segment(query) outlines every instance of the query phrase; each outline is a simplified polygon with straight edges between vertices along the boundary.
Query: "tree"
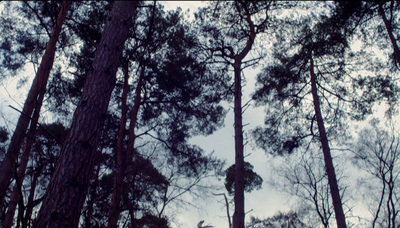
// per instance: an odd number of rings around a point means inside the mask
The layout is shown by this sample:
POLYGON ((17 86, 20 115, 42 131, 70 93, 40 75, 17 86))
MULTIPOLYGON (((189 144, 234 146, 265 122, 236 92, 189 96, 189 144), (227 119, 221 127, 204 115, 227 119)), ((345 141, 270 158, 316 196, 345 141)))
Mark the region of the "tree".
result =
POLYGON ((110 205, 108 228, 117 227, 117 224, 120 212, 120 206, 122 194, 126 189, 124 186, 123 179, 126 174, 126 169, 132 165, 131 162, 134 155, 135 140, 136 138, 135 130, 142 96, 141 98, 145 69, 143 63, 144 55, 148 55, 147 50, 150 43, 153 32, 153 27, 156 8, 156 1, 154 1, 154 5, 152 7, 152 15, 150 16, 149 29, 143 43, 138 45, 143 45, 144 51, 142 55, 138 60, 138 72, 140 68, 140 71, 137 86, 136 88, 134 102, 130 118, 130 123, 128 133, 128 137, 129 137, 126 149, 124 147, 125 130, 127 121, 127 113, 128 109, 127 104, 127 97, 129 90, 129 86, 128 82, 129 78, 129 60, 125 64, 123 72, 124 74, 124 82, 122 94, 121 109, 121 122, 118 133, 117 151, 117 158, 112 198, 110 205))
POLYGON ((110 205, 109 216, 108 227, 116 227, 118 221, 120 208, 120 202, 123 190, 125 189, 123 186, 123 179, 126 174, 126 170, 128 161, 126 160, 128 159, 123 145, 125 136, 125 131, 127 119, 127 95, 129 91, 129 86, 128 82, 129 78, 129 73, 128 71, 129 67, 129 63, 125 63, 125 66, 123 66, 124 80, 123 91, 122 95, 121 108, 121 117, 120 126, 118 132, 117 150, 116 151, 117 155, 116 168, 114 178, 113 192, 110 205))
POLYGON ((3 226, 6 227, 12 227, 15 210, 18 204, 18 220, 24 228, 27 221, 31 219, 29 211, 35 207, 40 201, 40 197, 36 197, 36 185, 41 188, 45 188, 52 171, 52 167, 55 163, 55 159, 52 159, 59 155, 61 144, 65 137, 67 130, 62 124, 56 123, 40 125, 39 129, 36 129, 36 124, 31 123, 31 127, 28 132, 28 138, 22 155, 19 169, 15 177, 16 184, 15 184, 8 204, 6 217, 5 215, 3 226), (23 193, 25 189, 30 187, 30 192, 27 200, 23 198, 23 193), (30 176, 31 185, 26 187, 24 184, 25 176, 30 176), (31 167, 28 167, 28 160, 32 163, 31 167), (35 203, 32 202, 36 199, 35 203))
POLYGON ((208 42, 203 45, 210 51, 210 55, 216 57, 216 61, 233 67, 234 75, 233 91, 234 99, 235 159, 235 194, 234 198, 235 204, 235 211, 233 217, 233 228, 244 228, 245 215, 244 194, 245 183, 244 176, 245 169, 244 156, 243 126, 242 119, 243 110, 242 103, 242 70, 252 64, 254 64, 254 60, 244 61, 251 50, 256 38, 257 34, 264 32, 266 29, 270 19, 268 13, 272 3, 270 2, 251 2, 238 1, 234 2, 214 2, 208 7, 202 10, 197 16, 200 20, 204 35, 208 42))
MULTIPOLYGON (((180 10, 165 14, 159 4, 154 11, 152 7, 144 6, 136 16, 134 26, 130 30, 130 36, 126 44, 122 66, 122 71, 129 74, 129 89, 136 86, 136 92, 132 93, 128 91, 127 102, 127 110, 129 129, 123 137, 118 136, 118 126, 125 125, 120 129, 125 129, 127 124, 120 123, 119 110, 113 109, 121 104, 125 74, 117 75, 117 81, 116 88, 113 92, 106 121, 115 122, 116 125, 105 125, 110 134, 102 135, 102 139, 111 143, 105 147, 100 146, 107 155, 106 159, 102 161, 100 173, 109 172, 116 169, 114 160, 107 156, 116 151, 117 139, 122 139, 124 144, 129 144, 131 159, 127 158, 126 163, 127 167, 138 165, 133 161, 140 156, 147 157, 147 149, 144 145, 153 143, 154 139, 161 141, 166 152, 173 154, 166 157, 176 165, 173 170, 174 183, 168 187, 168 193, 177 189, 190 189, 177 197, 172 194, 167 198, 166 203, 157 201, 163 207, 175 201, 181 202, 181 195, 198 191, 196 186, 191 183, 198 184, 212 172, 211 163, 201 149, 187 144, 188 138, 194 135, 203 134, 210 134, 222 124, 225 111, 218 104, 221 99, 218 90, 219 82, 214 80, 216 73, 212 72, 197 56, 201 56, 195 35, 189 27, 189 23, 183 20, 183 16, 180 10), (151 31, 151 41, 146 41, 149 32, 152 10, 155 14, 154 31, 151 31), (139 139, 139 145, 134 145, 135 139, 139 139), (184 183, 178 179, 185 179, 190 180, 184 183)), ((72 81, 60 74, 55 77, 50 90, 54 96, 49 98, 56 101, 50 109, 58 115, 63 114, 58 112, 60 105, 69 109, 73 108, 81 95, 82 82, 86 80, 85 72, 89 72, 89 67, 92 55, 98 42, 96 29, 100 30, 104 19, 102 15, 107 11, 107 3, 94 6, 92 3, 79 10, 87 9, 90 16, 88 22, 86 16, 70 25, 68 25, 83 42, 83 48, 76 54, 72 55, 74 61, 73 68, 76 81, 72 81), (91 35, 84 34, 85 30, 91 35)), ((145 197, 140 198, 135 203, 133 209, 123 203, 115 207, 120 215, 122 220, 131 214, 139 217, 131 216, 132 220, 140 219, 143 206, 153 202, 145 197)), ((109 197, 111 187, 107 185, 102 190, 90 190, 96 198, 109 197), (104 191, 108 193, 100 196, 99 191, 104 191)), ((91 198, 85 208, 85 215, 90 221, 90 214, 98 216, 96 209, 90 210, 91 198)), ((101 202, 92 204, 101 211, 101 216, 106 217, 103 208, 109 202, 105 200, 101 202)), ((122 187, 131 185, 146 186, 140 179, 133 179, 138 183, 124 183, 122 187)), ((156 166, 163 175, 169 174, 169 170, 165 173, 162 167, 156 166)), ((129 201, 135 200, 130 194, 129 201)), ((159 163, 152 158, 151 163, 159 163)), ((112 175, 107 180, 117 177, 112 175)), ((131 174, 118 171, 124 175, 131 174)), ((93 223, 98 219, 93 217, 93 223)), ((103 179, 101 174, 98 179, 103 179)))
POLYGON ((349 13, 349 21, 355 29, 357 28, 361 34, 364 42, 370 45, 377 45, 386 50, 389 42, 393 52, 389 54, 392 63, 399 69, 400 51, 397 40, 396 34, 398 31, 398 22, 400 4, 396 1, 376 2, 360 2, 362 1, 353 4, 345 3, 341 4, 344 10, 349 13), (371 30, 379 32, 377 33, 371 33, 371 30))
POLYGON ((292 211, 286 213, 280 212, 278 213, 272 217, 262 220, 259 219, 254 217, 251 217, 251 221, 249 223, 246 227, 247 228, 277 228, 281 227, 294 228, 305 228, 309 227, 301 221, 301 219, 297 213, 292 211))
POLYGON ((314 71, 314 65, 313 54, 310 53, 310 71, 312 92, 315 114, 316 119, 318 127, 322 149, 324 156, 325 166, 328 177, 328 181, 332 198, 337 224, 338 227, 345 228, 346 224, 340 193, 332 158, 328 140, 322 115, 320 105, 317 86, 316 75, 314 71))
POLYGON ((350 1, 338 3, 335 11, 335 15, 344 15, 344 17, 339 17, 335 20, 343 24, 347 27, 349 32, 346 39, 350 43, 356 43, 362 48, 357 52, 353 52, 352 55, 359 60, 355 65, 354 71, 360 74, 356 80, 359 88, 360 92, 364 88, 363 96, 365 102, 360 107, 369 109, 366 113, 371 114, 371 107, 366 107, 366 103, 374 104, 376 101, 387 100, 389 107, 386 114, 392 115, 395 104, 398 103, 396 94, 398 90, 394 77, 398 71, 399 51, 396 35, 399 27, 397 21, 400 3, 394 1, 382 2, 375 2, 350 1), (379 47, 379 53, 370 52, 375 47, 379 47))
MULTIPOLYGON (((165 206, 183 194, 192 192, 195 185, 212 171, 209 166, 214 162, 211 158, 204 156, 202 149, 187 144, 188 138, 199 134, 210 134, 221 125, 225 112, 219 104, 221 99, 219 93, 214 91, 220 85, 214 78, 215 73, 199 59, 200 52, 198 39, 190 28, 179 10, 165 14, 160 6, 155 4, 142 11, 143 15, 136 20, 136 24, 132 31, 133 37, 129 42, 125 53, 127 58, 136 69, 134 80, 136 89, 129 108, 123 99, 120 106, 125 109, 121 115, 121 122, 119 140, 127 144, 126 148, 120 147, 117 163, 115 185, 110 211, 110 218, 109 226, 115 226, 121 209, 118 202, 124 187, 122 179, 126 174, 123 170, 131 169, 135 165, 134 160, 143 155, 143 150, 137 149, 135 143, 139 134, 143 138, 139 140, 145 143, 157 140, 164 144, 164 149, 172 155, 166 155, 172 164, 178 163, 179 170, 175 168, 164 173, 161 166, 159 172, 165 175, 170 184, 166 186, 165 194, 175 187, 186 189, 185 191, 177 190, 177 196, 167 196, 163 202, 159 214, 159 218, 163 213, 165 206), (126 108, 130 109, 129 126, 126 132, 127 140, 123 141, 125 135, 126 121, 122 121, 125 117, 126 108), (179 174, 189 180, 176 183, 169 179, 170 171, 174 181, 179 174)), ((122 88, 122 97, 126 99, 124 87, 122 88)), ((125 68, 124 74, 129 73, 129 68, 125 68)), ((131 213, 132 220, 137 219, 131 213)))
POLYGON ((228 223, 228 227, 230 228, 232 227, 232 223, 231 219, 229 206, 230 202, 229 202, 227 197, 225 193, 219 193, 217 194, 213 193, 213 195, 217 196, 222 195, 224 198, 224 202, 226 209, 228 223))
MULTIPOLYGON (((6 128, 2 126, 0 128, 0 157, 3 158, 5 154, 6 150, 6 145, 4 144, 8 141, 9 137, 9 134, 6 128)), ((0 204, 0 215, 1 221, 2 221, 5 215, 5 213, 7 205, 3 202, 4 203, 0 204)))
POLYGON ((46 188, 53 172, 56 160, 60 153, 62 144, 68 131, 63 125, 57 122, 41 125, 37 130, 32 147, 31 155, 29 160, 29 164, 26 168, 26 172, 24 174, 24 182, 21 181, 17 175, 15 184, 8 206, 7 215, 3 224, 12 223, 13 219, 13 215, 10 210, 14 210, 17 203, 18 207, 15 226, 29 227, 34 219, 36 219, 31 217, 34 215, 35 209, 41 202, 46 188), (18 198, 13 196, 17 193, 18 198))
POLYGON ((398 178, 400 174, 399 145, 400 147, 399 136, 397 130, 393 129, 389 131, 382 129, 377 119, 373 119, 370 123, 369 127, 363 129, 358 136, 358 140, 354 146, 354 163, 360 168, 368 173, 370 186, 365 186, 369 188, 368 197, 367 201, 372 200, 372 206, 370 210, 373 217, 371 222, 372 227, 397 227, 398 221, 399 206, 398 185, 398 178))
MULTIPOLYGON (((328 136, 339 138, 337 132, 345 132, 346 126, 343 122, 343 119, 354 114, 350 111, 346 111, 346 104, 351 106, 361 103, 347 82, 346 73, 345 51, 348 46, 347 37, 352 31, 346 24, 347 20, 351 15, 345 11, 337 10, 332 13, 331 17, 321 15, 314 19, 304 17, 303 26, 293 21, 287 21, 288 28, 301 28, 288 44, 283 42, 287 37, 284 29, 278 36, 276 47, 275 56, 277 63, 267 67, 258 76, 259 88, 254 95, 255 99, 269 105, 272 115, 267 116, 266 121, 267 128, 257 128, 254 132, 256 142, 269 152, 281 154, 285 152, 291 153, 297 148, 306 145, 305 141, 314 142, 320 144, 324 158, 324 162, 329 184, 336 221, 338 227, 346 227, 346 223, 341 196, 332 157, 328 136)), ((339 8, 337 3, 332 9, 339 8)))
MULTIPOLYGON (((295 196, 297 199, 293 205, 294 206, 310 215, 310 220, 306 223, 311 226, 318 226, 329 227, 332 223, 334 213, 333 208, 326 171, 325 170, 324 160, 319 150, 310 146, 309 150, 301 151, 300 150, 296 153, 284 158, 282 164, 278 163, 274 170, 275 175, 271 179, 271 184, 279 191, 287 193, 290 196, 295 196)), ((343 198, 345 188, 340 188, 341 197, 343 198)), ((339 178, 343 176, 339 169, 337 173, 339 178)))
MULTIPOLYGON (((195 21, 187 21, 181 10, 164 12, 162 5, 155 1, 134 3, 93 1, 72 3, 58 38, 51 73, 43 84, 36 82, 38 91, 30 112, 20 111, 21 117, 26 115, 25 129, 18 133, 19 144, 7 139, 7 133, 0 127, 0 157, 7 160, 6 149, 16 144, 10 178, 5 191, 0 193, 1 219, 7 227, 46 227, 136 227, 169 227, 174 221, 173 217, 189 206, 198 207, 197 201, 208 197, 214 187, 212 178, 221 173, 223 162, 189 141, 195 136, 211 134, 224 124, 225 107, 232 104, 235 133, 235 163, 226 170, 225 186, 235 202, 234 228, 292 226, 305 227, 305 219, 320 220, 324 227, 336 223, 338 227, 346 226, 345 215, 350 219, 343 180, 340 174, 340 156, 348 151, 330 149, 336 146, 342 147, 353 129, 347 128, 350 118, 360 120, 372 111, 372 104, 385 98, 391 106, 390 114, 395 114, 398 88, 394 79, 398 72, 398 14, 400 4, 395 1, 383 2, 290 2, 256 1, 212 2, 197 13, 195 21), (287 159, 294 163, 290 170, 275 176, 277 181, 286 179, 285 191, 303 198, 301 211, 282 213, 267 219, 251 218, 251 223, 245 223, 245 192, 261 188, 262 178, 256 174, 244 155, 245 125, 242 116, 253 100, 242 103, 248 67, 255 67, 265 65, 258 75, 257 90, 253 97, 258 105, 265 105, 266 115, 265 126, 259 126, 253 133, 256 143, 269 153, 281 155, 288 153, 287 159), (46 133, 57 129, 64 134, 67 130, 63 125, 71 127, 65 141, 46 133), (353 43, 362 45, 357 53, 349 49, 353 43), (371 55, 370 48, 384 55, 371 55), (56 119, 63 124, 46 122, 56 119)), ((0 73, 6 79, 12 75, 21 78, 19 85, 26 84, 22 71, 31 64, 36 71, 42 58, 47 55, 46 46, 57 22, 62 2, 18 2, 4 3, 5 9, 0 18, 0 73)), ((355 152, 359 166, 371 173, 367 177, 374 186, 368 186, 373 217, 372 226, 395 226, 399 224, 396 181, 397 175, 394 149, 398 140, 380 132, 375 135, 370 132, 362 135, 364 144, 374 142, 381 147, 367 154, 369 148, 358 145, 355 152), (392 140, 386 144, 380 135, 392 140)), ((224 197, 230 223, 229 202, 224 193, 224 197)), ((200 222, 197 226, 206 227, 206 223, 200 222)))
MULTIPOLYGON (((246 162, 245 161, 244 176, 244 186, 245 192, 250 192, 254 190, 255 189, 261 189, 262 184, 263 180, 258 174, 253 171, 253 167, 250 163, 246 162)), ((235 175, 235 164, 226 169, 225 174, 226 172, 225 183, 225 187, 226 189, 230 195, 234 195, 235 175)))
MULTIPOLYGON (((395 60, 395 66, 396 64, 399 69, 400 67, 400 50, 398 45, 397 40, 393 31, 395 26, 396 17, 394 14, 395 1, 392 0, 389 7, 385 7, 387 4, 383 2, 378 3, 378 12, 381 17, 384 24, 391 43, 393 48, 393 56, 395 60), (390 17, 388 18, 387 19, 386 12, 386 11, 390 11, 389 12, 390 17), (387 10, 384 9, 386 8, 387 10)), ((399 5, 400 6, 397 1, 397 5, 396 8, 398 12, 399 5)))
MULTIPOLYGON (((251 192, 255 189, 259 190, 262 186, 263 179, 256 173, 253 170, 254 167, 249 163, 245 161, 245 170, 244 175, 245 187, 244 185, 245 192, 251 192)), ((231 197, 234 195, 235 175, 235 163, 225 170, 225 187, 231 197)), ((217 196, 222 195, 224 198, 227 215, 227 218, 229 226, 227 227, 231 228, 232 227, 232 223, 230 214, 229 203, 228 199, 225 193, 221 193, 217 194, 213 193, 213 195, 217 196)))
POLYGON ((72 2, 68 1, 64 1, 51 35, 37 73, 33 81, 22 111, 19 118, 18 122, 10 142, 6 155, 1 163, 0 172, 0 203, 2 204, 12 176, 15 170, 20 149, 25 137, 26 132, 34 111, 36 109, 40 110, 50 73, 53 65, 56 48, 56 45, 60 35, 62 26, 67 15, 68 9, 72 2))
POLYGON ((132 17, 135 13, 138 2, 115 2, 110 14, 108 22, 104 30, 93 61, 92 70, 87 76, 84 91, 78 106, 75 111, 69 134, 64 144, 53 175, 43 201, 35 227, 62 227, 67 226, 76 227, 78 224, 81 210, 86 196, 90 175, 94 166, 94 161, 97 154, 97 148, 111 94, 115 84, 115 78, 116 72, 121 62, 123 49, 126 38, 127 39, 132 17))
POLYGON ((48 91, 46 95, 47 105, 47 109, 53 113, 61 120, 69 124, 72 120, 73 110, 75 109, 82 95, 85 80, 91 70, 96 48, 101 38, 101 33, 106 23, 112 7, 112 2, 94 1, 88 2, 75 2, 74 5, 77 6, 72 19, 66 21, 66 27, 71 34, 74 41, 73 50, 67 53, 68 58, 66 62, 69 67, 64 71, 61 70, 54 75, 49 82, 48 91))

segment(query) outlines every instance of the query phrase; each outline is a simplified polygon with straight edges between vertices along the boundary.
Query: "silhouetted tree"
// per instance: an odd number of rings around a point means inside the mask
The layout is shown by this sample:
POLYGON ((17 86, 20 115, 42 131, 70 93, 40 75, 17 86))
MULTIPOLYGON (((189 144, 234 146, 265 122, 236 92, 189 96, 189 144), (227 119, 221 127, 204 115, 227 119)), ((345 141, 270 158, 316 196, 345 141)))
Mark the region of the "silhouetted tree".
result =
POLYGON ((214 61, 233 67, 234 75, 233 91, 234 97, 235 159, 235 194, 234 198, 235 204, 235 211, 233 217, 233 228, 244 228, 245 222, 244 188, 245 183, 244 176, 245 169, 244 156, 243 124, 242 119, 243 110, 242 103, 242 70, 250 65, 258 62, 253 59, 248 61, 244 60, 251 50, 255 41, 257 34, 264 32, 268 26, 270 20, 269 16, 269 12, 272 2, 247 2, 243 1, 229 2, 223 2, 220 1, 211 3, 211 5, 201 10, 197 15, 201 29, 204 34, 205 40, 204 44, 214 61))
POLYGON ((102 129, 111 94, 115 84, 115 78, 116 72, 121 62, 125 40, 127 39, 132 17, 135 13, 138 2, 116 2, 109 16, 109 20, 102 34, 102 38, 99 44, 93 61, 92 70, 87 76, 84 91, 75 113, 68 136, 65 142, 59 159, 42 204, 35 227, 43 227, 68 226, 77 227, 81 211, 86 195, 90 177, 93 170, 95 158, 97 154, 98 144, 102 129))
MULTIPOLYGON (((346 48, 348 48, 347 35, 352 33, 346 25, 347 20, 351 15, 344 12, 332 10, 332 16, 318 15, 314 18, 304 17, 302 22, 298 21, 287 21, 286 28, 298 28, 296 35, 287 43, 283 42, 287 37, 284 29, 278 36, 275 54, 276 62, 265 68, 263 72, 258 75, 259 88, 254 95, 255 99, 262 103, 267 104, 269 114, 266 118, 266 128, 257 128, 254 132, 257 144, 268 151, 277 154, 287 152, 291 153, 295 149, 304 145, 307 139, 319 143, 322 150, 336 221, 338 227, 346 227, 346 223, 341 196, 333 162, 328 136, 339 138, 338 132, 343 135, 347 126, 343 119, 356 113, 348 109, 354 104, 359 102, 357 96, 346 81, 346 48)), ((335 4, 330 9, 336 9, 339 4, 335 4)))
POLYGON ((251 221, 246 226, 246 228, 276 228, 280 227, 295 228, 305 228, 310 227, 303 223, 296 212, 289 211, 291 212, 284 213, 280 212, 275 215, 272 217, 265 219, 261 220, 254 217, 251 217, 251 221))
POLYGON ((372 203, 371 211, 373 218, 372 222, 372 227, 397 227, 398 221, 399 205, 398 186, 397 184, 400 173, 399 147, 400 145, 397 130, 393 129, 389 131, 384 130, 380 127, 377 119, 375 119, 370 122, 370 126, 362 130, 358 136, 358 140, 353 151, 354 153, 354 163, 369 174, 368 187, 370 187, 367 201, 373 198, 372 203))
MULTIPOLYGON (((17 166, 17 161, 21 147, 25 138, 25 135, 32 117, 34 110, 37 108, 39 113, 46 89, 47 84, 53 64, 56 50, 56 45, 62 30, 62 26, 66 17, 71 1, 64 1, 59 14, 57 20, 54 24, 53 30, 50 36, 50 38, 36 75, 33 81, 22 111, 15 129, 5 156, 1 164, 0 169, 0 203, 2 204, 13 174, 17 166)), ((38 118, 38 113, 37 115, 36 114, 36 122, 38 118)))
MULTIPOLYGON (((250 163, 246 162, 245 161, 244 174, 244 181, 245 183, 244 188, 245 192, 250 192, 256 189, 261 189, 262 184, 263 180, 258 174, 253 171, 253 167, 250 163)), ((233 165, 226 169, 225 186, 226 189, 230 195, 234 195, 235 175, 235 165, 233 165)))

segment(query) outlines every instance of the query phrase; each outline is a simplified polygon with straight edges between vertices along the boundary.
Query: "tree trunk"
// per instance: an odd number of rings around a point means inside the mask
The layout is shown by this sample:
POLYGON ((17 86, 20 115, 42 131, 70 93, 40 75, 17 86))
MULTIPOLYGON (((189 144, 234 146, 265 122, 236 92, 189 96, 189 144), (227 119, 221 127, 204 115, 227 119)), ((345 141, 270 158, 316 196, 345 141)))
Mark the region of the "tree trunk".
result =
POLYGON ((110 207, 109 211, 109 215, 108 228, 117 227, 117 223, 119 218, 120 212, 120 204, 123 188, 123 182, 124 172, 126 165, 126 151, 124 147, 124 139, 126 134, 127 110, 128 110, 127 103, 127 98, 129 90, 129 86, 128 82, 129 78, 129 62, 127 61, 123 67, 124 81, 121 105, 121 120, 119 129, 118 133, 116 162, 116 166, 114 178, 113 189, 110 207))
POLYGON ((143 64, 144 57, 147 53, 147 49, 150 44, 151 37, 153 32, 154 19, 156 6, 156 1, 154 1, 153 10, 148 34, 145 42, 145 50, 139 61, 139 68, 141 68, 135 93, 135 97, 134 104, 130 118, 130 124, 128 132, 128 141, 126 151, 123 147, 123 139, 125 135, 126 118, 127 108, 126 101, 129 90, 128 80, 129 78, 129 59, 124 72, 125 80, 123 93, 122 97, 123 107, 121 107, 123 115, 121 118, 121 125, 119 131, 117 163, 117 166, 115 174, 111 205, 110 206, 108 228, 112 228, 117 227, 117 224, 121 210, 120 206, 122 194, 126 189, 126 186, 123 181, 123 178, 126 174, 128 167, 132 165, 132 161, 134 152, 135 138, 136 138, 135 129, 142 98, 141 93, 144 81, 145 70, 146 68, 143 64))
POLYGON ((224 197, 226 210, 228 223, 228 227, 231 228, 232 228, 231 219, 229 206, 229 202, 227 197, 225 193, 221 193, 217 194, 213 193, 213 195, 217 196, 222 195, 224 197))
MULTIPOLYGON (((18 185, 19 196, 18 203, 19 211, 17 219, 17 223, 15 227, 18 228, 20 227, 20 224, 23 218, 23 214, 25 210, 24 199, 23 200, 22 188, 22 184, 17 178, 16 183, 17 187, 18 185)), ((11 226, 9 227, 11 228, 11 226)))
POLYGON ((398 67, 400 67, 400 50, 395 37, 394 36, 392 28, 391 23, 387 18, 383 8, 383 4, 385 3, 380 3, 379 6, 379 11, 378 9, 380 16, 381 16, 386 28, 388 34, 393 47, 395 60, 398 67))
POLYGON ((330 150, 329 143, 326 133, 322 115, 320 107, 320 103, 317 91, 317 87, 316 76, 314 72, 314 65, 312 55, 310 52, 310 69, 312 92, 315 113, 322 147, 327 175, 328 175, 328 181, 330 188, 336 220, 338 228, 346 228, 346 224, 345 217, 343 210, 342 203, 339 190, 335 172, 332 158, 330 150))
POLYGON ((20 215, 23 217, 21 222, 22 224, 21 228, 26 228, 31 226, 28 226, 29 221, 31 221, 32 211, 33 213, 33 208, 41 201, 40 199, 35 201, 34 199, 35 197, 35 192, 38 180, 44 167, 43 164, 40 164, 38 168, 36 169, 34 174, 30 185, 30 189, 29 193, 28 200, 25 212, 25 215, 20 215))
POLYGON ((244 7, 245 17, 250 29, 250 35, 245 47, 243 49, 235 58, 234 65, 234 117, 235 139, 235 177, 234 194, 235 210, 233 216, 233 228, 245 228, 245 207, 244 188, 245 190, 244 181, 244 151, 242 115, 243 114, 241 101, 242 95, 241 75, 242 71, 241 67, 242 61, 250 51, 254 42, 256 36, 256 32, 254 24, 251 19, 250 14, 247 8, 243 2, 239 3, 244 7))
MULTIPOLYGON (((23 183, 25 176, 26 168, 27 168, 31 152, 32 146, 34 142, 37 129, 37 123, 39 119, 41 106, 42 106, 42 102, 45 94, 45 90, 41 90, 39 96, 37 100, 37 104, 35 108, 30 126, 29 130, 28 130, 26 142, 23 154, 22 155, 21 160, 18 167, 18 180, 23 183)), ((14 216, 16 207, 20 199, 20 192, 23 189, 18 189, 18 185, 14 185, 12 193, 8 206, 7 213, 5 217, 3 227, 7 228, 12 226, 14 216)))
POLYGON ((127 152, 127 160, 129 163, 126 168, 130 165, 131 165, 134 153, 134 148, 136 136, 135 129, 137 121, 139 109, 140 109, 141 101, 142 100, 141 93, 144 81, 145 68, 143 65, 142 67, 138 81, 137 87, 135 91, 135 97, 133 109, 130 118, 130 124, 128 132, 129 139, 128 137, 127 152))
POLYGON ((20 150, 23 143, 28 126, 34 109, 36 108, 38 95, 41 91, 46 89, 47 84, 54 60, 56 49, 56 45, 65 19, 69 8, 72 2, 70 1, 63 1, 62 6, 48 43, 40 65, 36 75, 33 81, 23 108, 17 123, 14 133, 12 137, 5 157, 0 166, 0 205, 4 203, 4 198, 14 171, 15 169, 20 150))
POLYGON ((245 209, 244 194, 244 155, 243 136, 242 113, 241 98, 242 94, 241 77, 241 67, 240 69, 241 62, 239 62, 235 65, 234 72, 235 76, 234 107, 235 146, 235 178, 234 193, 235 211, 233 217, 233 228, 244 228, 245 214, 244 207, 245 209))
POLYGON ((101 159, 98 159, 97 164, 97 168, 94 177, 94 182, 92 186, 91 187, 91 192, 90 197, 87 204, 88 206, 87 212, 85 218, 85 228, 92 228, 92 219, 94 208, 94 204, 96 200, 97 196, 96 190, 97 190, 99 179, 99 175, 101 168, 101 159))
POLYGON ((136 88, 134 104, 130 118, 130 123, 128 133, 128 141, 126 150, 123 149, 121 152, 119 164, 116 170, 114 181, 114 187, 112 196, 112 200, 110 208, 108 228, 116 228, 121 209, 120 206, 122 195, 125 189, 125 183, 123 182, 123 178, 126 174, 128 168, 132 163, 134 153, 135 137, 136 139, 135 129, 139 110, 141 103, 141 92, 143 85, 143 81, 145 70, 144 65, 139 75, 138 84, 136 88))
POLYGON ((92 68, 87 77, 81 99, 75 111, 70 130, 62 149, 43 201, 36 223, 34 227, 40 228, 55 227, 78 227, 82 207, 85 200, 90 178, 95 162, 95 157, 98 156, 97 149, 112 92, 114 88, 116 79, 116 74, 122 59, 122 53, 124 48, 124 44, 128 36, 132 18, 138 5, 138 1, 117 1, 114 4, 96 51, 93 63, 92 68))

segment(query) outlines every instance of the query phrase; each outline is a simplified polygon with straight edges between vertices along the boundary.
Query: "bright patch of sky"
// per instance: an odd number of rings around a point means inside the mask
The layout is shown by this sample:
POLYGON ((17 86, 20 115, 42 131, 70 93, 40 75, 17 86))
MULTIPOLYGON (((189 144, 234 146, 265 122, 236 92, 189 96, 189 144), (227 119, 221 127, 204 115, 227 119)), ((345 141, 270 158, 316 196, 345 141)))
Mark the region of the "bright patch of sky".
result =
POLYGON ((183 11, 190 10, 190 14, 192 15, 198 8, 206 6, 208 3, 205 1, 160 1, 160 3, 164 5, 166 11, 169 10, 174 10, 178 7, 182 8, 183 11))

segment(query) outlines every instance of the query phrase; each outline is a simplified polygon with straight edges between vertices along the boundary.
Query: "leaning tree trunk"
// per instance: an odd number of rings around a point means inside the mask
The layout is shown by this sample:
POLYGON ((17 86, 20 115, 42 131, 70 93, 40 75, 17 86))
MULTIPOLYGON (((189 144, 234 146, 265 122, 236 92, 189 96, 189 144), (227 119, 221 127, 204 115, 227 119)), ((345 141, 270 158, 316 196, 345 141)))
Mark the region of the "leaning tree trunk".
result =
POLYGON ((381 3, 379 4, 379 8, 378 10, 381 17, 384 23, 388 34, 393 47, 395 60, 398 67, 400 67, 400 50, 395 37, 394 38, 393 30, 391 24, 391 23, 387 18, 383 8, 383 4, 385 3, 381 3))
POLYGON ((33 81, 22 111, 19 118, 4 159, 0 166, 0 205, 4 203, 4 198, 14 171, 15 169, 20 150, 24 140, 25 136, 33 111, 36 107, 38 95, 41 91, 46 89, 47 84, 54 60, 56 49, 56 45, 60 35, 62 26, 66 17, 69 8, 72 2, 70 1, 63 1, 62 6, 48 43, 36 75, 33 81))
MULTIPOLYGON (((37 100, 29 130, 27 133, 25 147, 23 152, 18 166, 17 176, 19 183, 23 183, 25 176, 25 174, 29 161, 33 144, 35 140, 35 136, 37 131, 37 124, 40 116, 40 112, 45 94, 45 90, 41 90, 37 100)), ((16 207, 20 200, 21 196, 20 192, 23 190, 16 185, 14 185, 10 200, 8 204, 7 212, 5 217, 3 227, 7 228, 12 226, 14 216, 16 207)))
POLYGON ((114 4, 96 51, 91 70, 87 76, 82 96, 76 109, 74 115, 70 130, 62 149, 43 201, 37 220, 34 227, 41 228, 66 227, 78 227, 81 212, 87 193, 90 178, 95 162, 95 157, 100 155, 97 150, 111 95, 115 85, 116 79, 116 74, 122 59, 122 54, 125 42, 128 37, 132 18, 138 5, 138 1, 116 1, 114 4))
POLYGON ((315 113, 319 132, 321 144, 322 144, 322 149, 324 157, 326 171, 328 176, 328 181, 330 188, 337 225, 338 228, 346 228, 346 223, 339 189, 334 168, 333 161, 331 154, 328 140, 325 128, 321 111, 320 107, 320 103, 317 91, 317 87, 316 76, 314 70, 314 65, 313 61, 312 54, 310 54, 310 69, 312 92, 315 113))

